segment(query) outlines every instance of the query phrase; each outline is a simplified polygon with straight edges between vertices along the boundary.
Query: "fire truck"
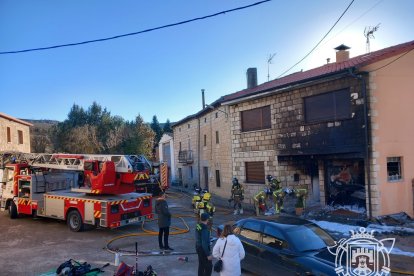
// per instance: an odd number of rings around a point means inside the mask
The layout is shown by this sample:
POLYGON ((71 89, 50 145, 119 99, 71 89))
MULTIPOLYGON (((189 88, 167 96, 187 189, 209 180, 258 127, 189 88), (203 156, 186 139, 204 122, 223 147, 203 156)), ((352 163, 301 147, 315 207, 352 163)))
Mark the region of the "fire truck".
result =
POLYGON ((62 154, 28 154, 24 155, 8 155, 2 158, 2 178, 0 206, 1 210, 8 210, 10 218, 14 219, 21 215, 30 215, 36 217, 44 217, 65 220, 71 231, 82 231, 85 225, 89 225, 110 228, 114 228, 142 221, 153 216, 152 211, 152 195, 147 193, 135 193, 135 182, 141 178, 149 177, 139 169, 137 164, 142 161, 137 156, 125 155, 84 155, 62 154))

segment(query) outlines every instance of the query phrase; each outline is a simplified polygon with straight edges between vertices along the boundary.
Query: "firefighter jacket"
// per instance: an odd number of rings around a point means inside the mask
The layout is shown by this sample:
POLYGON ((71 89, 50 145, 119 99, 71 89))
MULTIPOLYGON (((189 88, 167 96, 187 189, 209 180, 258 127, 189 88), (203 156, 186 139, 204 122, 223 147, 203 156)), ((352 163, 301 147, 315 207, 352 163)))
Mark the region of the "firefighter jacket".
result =
POLYGON ((239 184, 240 185, 234 185, 232 186, 231 195, 232 193, 232 198, 236 197, 240 197, 241 200, 245 199, 244 198, 244 190, 243 186, 239 184))
POLYGON ((253 197, 254 201, 258 202, 260 201, 264 201, 266 198, 266 193, 265 191, 261 191, 253 197))

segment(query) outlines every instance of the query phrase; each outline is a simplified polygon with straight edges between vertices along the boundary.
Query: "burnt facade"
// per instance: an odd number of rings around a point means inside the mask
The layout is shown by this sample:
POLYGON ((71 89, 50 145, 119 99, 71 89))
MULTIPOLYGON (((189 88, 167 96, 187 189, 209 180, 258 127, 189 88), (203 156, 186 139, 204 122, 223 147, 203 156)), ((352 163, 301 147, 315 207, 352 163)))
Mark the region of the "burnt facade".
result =
MULTIPOLYGON (((364 160, 366 145, 364 102, 364 94, 361 87, 361 81, 347 74, 339 75, 297 85, 292 89, 280 91, 275 90, 247 101, 236 102, 231 106, 234 111, 232 130, 233 138, 234 174, 244 181, 251 195, 262 189, 260 183, 251 180, 248 176, 248 167, 251 162, 263 163, 262 173, 276 176, 281 180, 284 187, 299 187, 308 189, 308 200, 325 204, 356 204, 365 208, 365 193, 364 160), (270 106, 270 124, 263 123, 261 129, 244 131, 246 123, 246 112, 258 110, 264 112, 270 106)), ((266 122, 266 114, 262 118, 266 122)))

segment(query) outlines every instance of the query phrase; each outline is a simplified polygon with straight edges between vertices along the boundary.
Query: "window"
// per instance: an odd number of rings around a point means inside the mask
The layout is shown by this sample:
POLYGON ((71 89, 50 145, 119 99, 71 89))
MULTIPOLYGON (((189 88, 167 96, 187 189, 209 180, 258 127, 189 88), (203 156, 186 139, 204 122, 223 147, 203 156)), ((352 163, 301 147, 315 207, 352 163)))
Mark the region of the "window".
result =
POLYGON ((401 160, 401 157, 388 157, 387 160, 387 169, 388 181, 391 181, 402 180, 401 160))
POLYGON ((265 106, 263 107, 262 107, 250 110, 242 111, 241 115, 242 123, 242 131, 244 132, 271 128, 271 117, 270 106, 265 106))
POLYGON ((350 90, 346 89, 336 91, 317 95, 304 98, 305 118, 306 122, 311 122, 326 121, 344 119, 351 118, 351 104, 349 91, 350 90))
POLYGON ((216 133, 216 144, 219 144, 219 131, 214 132, 216 133))
POLYGON ((189 166, 189 173, 191 180, 193 177, 193 167, 191 166, 189 166))
POLYGON ((218 118, 218 112, 215 113, 215 118, 218 118))
POLYGON ((246 181, 249 183, 259 183, 263 184, 265 183, 265 179, 264 162, 247 162, 245 163, 246 171, 246 181))
POLYGON ((181 151, 182 147, 182 143, 180 141, 179 143, 179 151, 181 151))
POLYGON ((7 127, 7 142, 10 143, 11 143, 11 131, 10 127, 7 127))
POLYGON ((23 131, 19 130, 18 131, 18 144, 23 144, 23 131))
POLYGON ((188 130, 190 128, 190 124, 188 124, 188 130))
POLYGON ((204 120, 205 124, 207 122, 207 118, 205 116, 204 120))
POLYGON ((216 170, 216 187, 221 187, 220 176, 220 171, 218 170, 216 170))
POLYGON ((208 136, 204 135, 204 147, 208 146, 207 145, 207 137, 208 136))

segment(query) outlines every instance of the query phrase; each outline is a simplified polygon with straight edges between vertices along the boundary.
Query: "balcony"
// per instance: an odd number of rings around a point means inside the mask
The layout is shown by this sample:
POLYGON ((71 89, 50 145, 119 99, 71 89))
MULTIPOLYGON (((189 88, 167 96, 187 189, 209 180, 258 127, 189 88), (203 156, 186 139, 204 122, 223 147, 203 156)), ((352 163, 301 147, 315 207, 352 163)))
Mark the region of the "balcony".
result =
POLYGON ((193 159, 193 154, 192 150, 181 150, 180 152, 179 150, 178 159, 179 163, 192 164, 194 160, 193 159))

